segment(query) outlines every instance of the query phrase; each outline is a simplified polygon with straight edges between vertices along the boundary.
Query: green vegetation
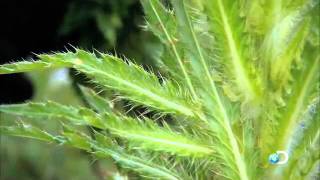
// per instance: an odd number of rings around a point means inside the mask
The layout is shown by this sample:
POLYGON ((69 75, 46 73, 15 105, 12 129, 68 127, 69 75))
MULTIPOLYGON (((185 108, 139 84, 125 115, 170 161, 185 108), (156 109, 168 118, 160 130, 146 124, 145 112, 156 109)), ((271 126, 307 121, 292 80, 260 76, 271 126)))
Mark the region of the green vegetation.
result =
POLYGON ((82 97, 87 102, 87 106, 74 106, 48 101, 0 106, 0 111, 4 113, 18 115, 24 118, 38 119, 42 121, 59 119, 63 128, 58 135, 46 131, 41 127, 22 122, 15 126, 1 126, 1 134, 25 137, 68 146, 84 150, 100 158, 112 158, 116 164, 115 179, 121 174, 129 178, 172 179, 230 179, 234 180, 273 179, 303 179, 319 177, 319 113, 318 109, 320 98, 319 93, 320 51, 319 0, 273 0, 269 1, 251 0, 171 0, 169 4, 156 0, 141 0, 146 16, 146 29, 151 31, 164 45, 156 52, 158 70, 145 69, 129 60, 96 51, 89 52, 76 48, 70 51, 50 54, 41 54, 36 61, 24 61, 0 66, 0 74, 4 74, 61 68, 73 68, 86 75, 91 82, 106 92, 114 94, 107 97, 80 85, 82 97), (286 151, 290 157, 285 165, 269 164, 268 156, 279 150, 286 151), (128 113, 125 106, 144 109, 141 113, 128 113), (91 134, 81 126, 91 126, 91 134))

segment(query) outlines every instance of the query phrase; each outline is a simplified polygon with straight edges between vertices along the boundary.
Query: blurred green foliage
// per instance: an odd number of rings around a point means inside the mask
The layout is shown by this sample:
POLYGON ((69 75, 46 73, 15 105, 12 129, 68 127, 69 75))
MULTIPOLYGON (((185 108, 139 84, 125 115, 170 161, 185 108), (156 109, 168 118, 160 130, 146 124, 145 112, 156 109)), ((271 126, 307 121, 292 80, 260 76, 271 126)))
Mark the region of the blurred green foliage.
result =
POLYGON ((79 45, 89 46, 93 44, 98 47, 101 46, 105 46, 109 48, 113 48, 116 43, 119 32, 125 25, 123 21, 129 18, 128 16, 130 15, 129 8, 132 8, 137 1, 133 0, 111 1, 101 0, 73 0, 70 4, 63 23, 60 29, 60 35, 69 35, 73 33, 79 33, 81 37, 79 45))
POLYGON ((152 65, 156 57, 154 52, 160 50, 161 46, 158 40, 152 33, 141 30, 141 26, 145 25, 142 8, 138 0, 123 0, 119 1, 115 0, 73 0, 70 4, 69 8, 65 16, 64 21, 60 28, 59 32, 61 36, 66 36, 74 34, 80 34, 79 43, 74 45, 86 49, 90 49, 94 48, 103 52, 112 52, 121 55, 126 54, 127 58, 139 61, 136 63, 147 65, 152 65))
MULTIPOLYGON (((63 148, 59 146, 45 144, 35 141, 23 141, 20 139, 1 136, 1 179, 19 179, 23 180, 40 179, 89 179, 97 179, 90 167, 94 161, 84 153, 79 151, 63 148)), ((66 70, 55 70, 51 71, 41 71, 27 74, 34 86, 35 92, 33 100, 38 101, 50 99, 70 104, 81 104, 74 91, 71 86, 71 82, 68 78, 68 74, 66 70), (39 76, 43 78, 35 78, 39 76)), ((27 121, 33 124, 37 124, 46 127, 51 131, 60 131, 60 125, 54 121, 46 121, 45 119, 41 121, 36 122, 32 121, 27 121)), ((15 123, 15 118, 11 117, 8 115, 0 114, 0 119, 7 119, 10 121, 1 121, 2 125, 10 123, 15 123)))

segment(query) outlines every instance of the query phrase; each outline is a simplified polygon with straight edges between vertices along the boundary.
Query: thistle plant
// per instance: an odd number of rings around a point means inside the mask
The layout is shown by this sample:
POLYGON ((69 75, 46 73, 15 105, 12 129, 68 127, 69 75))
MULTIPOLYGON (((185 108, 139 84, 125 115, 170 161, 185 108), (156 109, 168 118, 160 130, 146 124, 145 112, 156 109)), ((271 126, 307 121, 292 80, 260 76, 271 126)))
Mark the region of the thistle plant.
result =
POLYGON ((129 101, 131 107, 143 107, 145 112, 135 115, 126 113, 112 105, 114 100, 103 97, 91 89, 80 87, 89 107, 77 107, 50 102, 28 102, 23 104, 1 105, 0 112, 36 119, 63 119, 61 134, 51 134, 41 128, 22 122, 15 126, 1 126, 1 134, 25 137, 68 146, 84 150, 100 158, 111 157, 120 169, 139 179, 230 179, 234 180, 267 179, 306 179, 319 178, 319 97, 320 44, 319 42, 319 0, 196 0, 173 0, 165 3, 158 0, 141 0, 144 9, 146 21, 145 29, 153 32, 163 44, 157 63, 158 71, 147 70, 129 60, 112 55, 99 52, 89 52, 76 48, 67 52, 37 55, 38 60, 17 62, 0 66, 0 74, 6 74, 42 70, 50 68, 73 68, 86 75, 90 81, 106 91, 112 90, 115 94, 115 100, 124 99, 129 101), (95 128, 93 137, 81 129, 80 126, 90 126, 95 128), (277 151, 283 152, 287 157, 287 163, 276 163, 286 157, 277 151), (147 116, 148 112, 153 112, 151 116, 147 116))

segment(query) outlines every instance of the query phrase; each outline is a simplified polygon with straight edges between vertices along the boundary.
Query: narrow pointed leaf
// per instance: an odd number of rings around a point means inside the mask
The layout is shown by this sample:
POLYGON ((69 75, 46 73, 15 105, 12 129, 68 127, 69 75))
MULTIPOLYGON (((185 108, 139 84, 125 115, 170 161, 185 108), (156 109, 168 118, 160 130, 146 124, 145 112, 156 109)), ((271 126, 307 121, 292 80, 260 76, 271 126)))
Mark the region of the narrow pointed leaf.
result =
MULTIPOLYGON (((235 165, 235 170, 238 177, 243 180, 249 180, 246 164, 243 159, 240 150, 236 137, 230 125, 231 121, 226 109, 225 105, 221 98, 217 88, 215 84, 209 71, 208 63, 205 58, 204 53, 200 46, 199 42, 195 33, 193 25, 190 20, 189 14, 186 8, 185 1, 172 0, 176 13, 178 22, 180 27, 184 27, 183 29, 181 28, 181 38, 185 38, 183 41, 185 42, 191 52, 191 56, 194 70, 195 70, 199 79, 203 84, 203 88, 209 91, 209 94, 201 98, 205 99, 204 103, 214 104, 217 109, 209 111, 214 112, 212 116, 216 117, 215 121, 218 121, 217 126, 212 126, 212 131, 215 131, 216 133, 221 135, 222 134, 217 132, 221 131, 226 137, 227 142, 222 142, 228 144, 231 152, 231 157, 233 160, 229 167, 235 165), (221 129, 215 129, 217 128, 222 128, 221 129), (209 88, 205 87, 209 86, 209 88)), ((229 150, 222 148, 216 151, 222 156, 226 155, 229 150)), ((214 122, 209 124, 211 125, 217 122, 214 122)), ((218 138, 222 138, 218 134, 218 138)), ((212 107, 211 105, 206 107, 212 107)), ((226 173, 225 176, 229 176, 226 173)))
POLYGON ((257 73, 253 72, 253 68, 257 68, 257 66, 254 67, 254 56, 251 56, 250 49, 247 49, 253 44, 250 40, 248 35, 244 31, 244 21, 240 17, 239 2, 236 2, 228 0, 218 0, 214 1, 209 1, 206 9, 211 27, 210 28, 217 40, 214 45, 221 51, 216 51, 220 57, 219 63, 225 65, 224 72, 229 75, 230 80, 235 82, 235 84, 238 88, 238 90, 243 97, 250 100, 259 100, 261 95, 260 78, 257 73))
POLYGON ((103 129, 108 129, 115 134, 126 139, 138 148, 167 152, 179 156, 199 156, 199 157, 213 153, 213 150, 200 140, 194 137, 188 137, 185 135, 176 133, 168 128, 162 128, 156 125, 149 120, 147 120, 143 123, 127 117, 118 117, 112 114, 107 114, 101 118, 99 116, 88 109, 83 108, 79 109, 74 107, 69 107, 59 104, 51 102, 46 103, 32 103, 16 105, 0 105, 0 111, 12 114, 37 118, 46 118, 50 117, 59 118, 63 118, 69 120, 74 124, 87 125, 103 129))
POLYGON ((67 63, 56 62, 54 63, 42 61, 20 61, 22 62, 17 62, 10 64, 5 64, 0 66, 0 74, 8 74, 17 73, 34 71, 38 70, 42 70, 50 68, 57 68, 68 67, 71 65, 67 63))
MULTIPOLYGON (((167 43, 171 50, 175 59, 176 59, 182 75, 193 97, 196 98, 197 96, 194 86, 192 83, 192 79, 190 75, 188 73, 188 69, 189 69, 185 62, 184 63, 183 58, 179 52, 179 49, 176 44, 176 39, 175 38, 177 31, 176 23, 173 17, 173 14, 167 11, 163 6, 160 1, 156 0, 141 0, 143 6, 146 13, 147 13, 149 22, 151 27, 151 30, 163 41, 167 43)), ((174 71, 173 74, 175 74, 174 71)))
POLYGON ((301 120, 297 123, 293 134, 288 141, 287 146, 288 154, 290 159, 286 165, 278 167, 274 172, 281 174, 285 177, 286 176, 290 176, 290 174, 295 173, 296 169, 305 169, 302 171, 307 171, 307 165, 311 168, 317 159, 316 157, 320 158, 319 155, 319 147, 317 150, 317 145, 319 145, 319 123, 320 112, 315 110, 319 109, 320 98, 315 99, 308 107, 301 117, 301 120), (303 165, 299 166, 301 159, 308 159, 308 162, 303 165))
POLYGON ((310 61, 307 67, 301 75, 300 79, 298 81, 295 85, 296 85, 295 91, 294 91, 290 102, 287 109, 286 108, 285 114, 281 117, 279 129, 280 129, 278 138, 275 143, 278 149, 286 149, 286 145, 290 137, 294 131, 295 126, 299 121, 302 111, 306 106, 306 102, 308 102, 308 97, 312 91, 316 91, 318 85, 320 66, 319 61, 320 63, 320 56, 316 54, 316 57, 312 56, 308 60, 310 61))
POLYGON ((75 53, 47 55, 42 55, 38 57, 47 61, 62 61, 68 63, 72 63, 74 68, 84 73, 100 84, 107 88, 114 89, 122 93, 123 97, 144 105, 170 113, 175 113, 187 116, 197 117, 197 113, 191 99, 187 102, 188 96, 178 88, 171 82, 166 79, 162 86, 159 82, 157 77, 152 73, 148 73, 141 67, 129 62, 127 63, 116 57, 105 54, 101 54, 101 58, 99 58, 93 54, 80 50, 75 53))
POLYGON ((76 124, 85 125, 83 124, 88 124, 98 128, 104 128, 103 124, 99 121, 99 119, 95 117, 95 113, 89 109, 83 108, 77 108, 69 106, 65 106, 54 102, 49 101, 45 103, 28 103, 22 104, 4 105, 0 105, 0 112, 3 112, 16 115, 28 117, 33 118, 61 118, 69 120, 76 124))
POLYGON ((117 117, 109 115, 105 117, 107 122, 106 125, 109 130, 113 133, 128 140, 134 148, 145 149, 156 151, 161 151, 170 153, 175 155, 182 156, 188 156, 201 157, 214 153, 213 149, 208 146, 205 142, 196 137, 190 137, 186 134, 179 134, 168 128, 160 127, 150 120, 147 119, 139 121, 126 117, 117 117))
MULTIPOLYGON (((285 8, 284 4, 273 2, 279 6, 277 14, 273 14, 278 17, 273 23, 268 32, 264 37, 261 49, 261 53, 265 66, 267 72, 275 89, 283 89, 289 80, 291 73, 291 68, 295 59, 298 64, 301 63, 301 56, 306 37, 308 33, 310 26, 310 14, 314 11, 319 7, 319 1, 307 0, 302 2, 297 8, 289 9, 285 8)), ((312 25, 317 22, 311 22, 312 25)))
POLYGON ((211 88, 215 88, 213 82, 212 76, 211 76, 207 60, 206 61, 205 56, 203 50, 200 45, 198 38, 196 34, 188 13, 186 9, 184 0, 180 1, 176 0, 173 0, 172 2, 175 9, 175 15, 176 13, 180 34, 179 32, 179 37, 184 44, 187 48, 187 52, 188 56, 187 57, 191 64, 193 72, 194 75, 199 78, 199 81, 207 86, 209 84, 210 89, 211 88))
POLYGON ((50 134, 35 127, 31 126, 22 126, 18 127, 14 126, 0 126, 0 133, 4 135, 9 135, 37 139, 49 142, 68 145, 73 147, 82 149, 88 151, 88 152, 100 157, 111 157, 118 163, 123 167, 142 174, 147 174, 151 177, 165 179, 176 180, 181 179, 174 173, 164 167, 159 166, 147 160, 142 159, 133 155, 130 155, 120 151, 121 150, 112 149, 112 147, 105 146, 93 140, 87 136, 80 133, 67 133, 69 132, 63 133, 68 136, 55 136, 50 134))
POLYGON ((25 124, 21 124, 18 126, 10 126, 12 127, 6 126, 0 126, 0 134, 4 135, 17 136, 28 138, 30 138, 44 141, 51 142, 55 140, 55 137, 46 132, 34 127, 30 125, 25 124))

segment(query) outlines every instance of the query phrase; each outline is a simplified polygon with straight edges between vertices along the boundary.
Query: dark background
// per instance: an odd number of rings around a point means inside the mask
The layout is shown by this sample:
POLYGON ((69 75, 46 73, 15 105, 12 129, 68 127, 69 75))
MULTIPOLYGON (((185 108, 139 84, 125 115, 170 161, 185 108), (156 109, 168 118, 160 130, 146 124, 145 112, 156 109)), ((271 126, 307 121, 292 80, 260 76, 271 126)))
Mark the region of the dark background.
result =
MULTIPOLYGON (((103 37, 99 31, 94 19, 89 17, 85 13, 94 8, 100 5, 104 12, 120 11, 125 1, 129 6, 120 13, 121 20, 123 24, 117 35, 117 44, 123 44, 127 39, 128 34, 139 31, 139 27, 135 24, 134 17, 143 15, 139 2, 134 0, 117 1, 89 0, 56 0, 52 1, 34 0, 0 0, 0 17, 1 21, 0 34, 0 64, 2 64, 27 59, 34 58, 33 53, 46 53, 54 51, 60 51, 64 50, 71 45, 79 47, 85 36, 87 36, 86 47, 96 48, 103 37), (65 34, 61 34, 61 28, 71 3, 76 3, 81 8, 77 11, 83 12, 83 23, 80 15, 79 20, 80 24, 76 30, 71 33, 65 34), (121 7, 116 10, 115 7, 121 7)), ((32 83, 21 74, 11 74, 9 75, 0 75, 0 104, 9 103, 17 103, 22 102, 32 97, 32 83)), ((122 47, 118 47, 117 50, 121 51, 122 47)), ((111 50, 116 47, 109 47, 111 50)))
MULTIPOLYGON (((52 50, 58 50, 63 49, 64 46, 69 43, 74 44, 79 37, 75 36, 64 37, 58 36, 57 31, 62 21, 69 2, 68 0, 54 1, 32 0, 25 1, 21 0, 12 0, 8 1, 1 1, 0 8, 1 27, 0 30, 0 64, 8 63, 26 58, 35 53, 48 52, 52 50)), ((12 74, 10 75, 0 75, 0 103, 12 103, 21 102, 31 97, 32 95, 32 84, 21 74, 12 74)))

